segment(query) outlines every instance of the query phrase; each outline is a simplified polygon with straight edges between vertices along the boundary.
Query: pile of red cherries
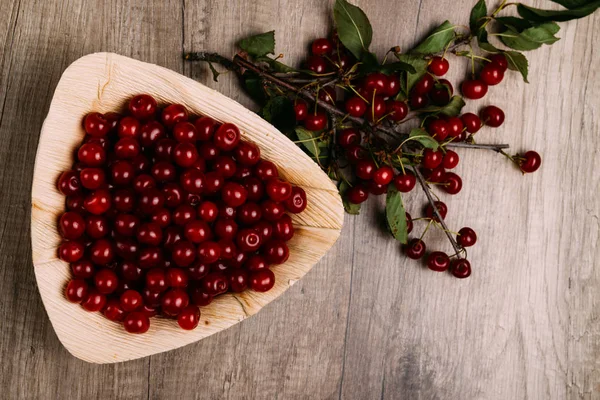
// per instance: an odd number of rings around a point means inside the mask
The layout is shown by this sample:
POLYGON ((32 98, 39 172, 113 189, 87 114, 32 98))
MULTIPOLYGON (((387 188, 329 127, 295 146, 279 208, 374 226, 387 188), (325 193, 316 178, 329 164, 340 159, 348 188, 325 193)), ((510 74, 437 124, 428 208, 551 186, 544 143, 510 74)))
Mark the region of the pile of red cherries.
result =
POLYGON ((66 298, 91 312, 100 311, 110 320, 121 322, 128 333, 143 333, 149 330, 150 318, 156 315, 176 319, 181 329, 192 330, 199 324, 200 307, 208 305, 214 297, 227 292, 241 292, 247 289, 265 293, 275 285, 275 278, 270 266, 284 263, 289 257, 287 242, 294 236, 294 227, 289 213, 300 213, 307 207, 305 191, 279 178, 277 167, 271 162, 260 158, 260 150, 255 144, 242 140, 239 129, 231 123, 220 124, 206 115, 193 119, 183 105, 171 104, 161 110, 152 96, 142 94, 132 98, 128 104, 129 115, 89 113, 82 122, 87 136, 76 152, 76 161, 71 170, 63 172, 58 181, 58 190, 66 196, 66 212, 59 217, 58 228, 64 240, 58 250, 59 258, 70 264, 72 276, 66 287, 66 298))
MULTIPOLYGON (((397 99, 401 86, 398 74, 371 73, 345 85, 344 91, 334 90, 332 86, 320 87, 317 94, 319 101, 335 105, 352 117, 365 119, 373 124, 398 124, 405 120, 411 111, 418 113, 428 107, 444 107, 452 101, 454 88, 448 80, 441 78, 448 72, 450 65, 445 57, 430 57, 426 73, 415 83, 405 101, 397 99)), ((485 126, 496 128, 502 125, 506 114, 498 107, 489 104, 480 110, 479 115, 467 113, 457 116, 449 116, 425 114, 422 126, 440 145, 438 150, 426 149, 410 158, 411 163, 421 170, 428 183, 451 195, 457 195, 463 187, 461 176, 452 171, 459 163, 459 155, 445 146, 449 142, 472 141, 473 135, 485 126)), ((373 138, 361 131, 359 125, 346 124, 345 129, 338 129, 337 144, 351 168, 355 178, 344 196, 349 203, 358 204, 365 202, 370 195, 381 195, 386 193, 389 185, 394 185, 399 192, 409 192, 415 187, 416 178, 411 171, 391 164, 389 155, 381 151, 373 152, 373 138)), ((312 43, 311 54, 305 62, 305 67, 316 74, 344 73, 352 68, 357 62, 334 35, 330 38, 319 38, 312 43)), ((489 86, 500 84, 508 67, 507 58, 502 54, 495 54, 486 60, 478 75, 461 83, 461 91, 465 99, 477 100, 485 97, 489 86)), ((303 100, 299 99, 295 104, 296 121, 310 131, 320 131, 328 128, 329 120, 326 112, 318 107, 312 108, 303 100)), ((471 267, 468 261, 459 257, 453 259, 443 252, 430 252, 427 258, 427 266, 436 271, 450 270, 457 278, 467 278, 471 273, 471 267)), ((541 157, 536 151, 528 151, 522 155, 508 156, 525 174, 536 171, 541 165, 541 157)), ((404 249, 407 256, 413 259, 421 259, 426 253, 426 246, 422 236, 409 241, 404 249)), ((475 245, 476 235, 472 228, 465 227, 458 232, 456 241, 463 248, 475 245)), ((432 207, 427 206, 423 220, 438 222, 432 207)), ((439 201, 435 204, 444 219, 448 209, 443 202, 439 201)), ((407 212, 408 233, 412 231, 413 221, 407 212)))

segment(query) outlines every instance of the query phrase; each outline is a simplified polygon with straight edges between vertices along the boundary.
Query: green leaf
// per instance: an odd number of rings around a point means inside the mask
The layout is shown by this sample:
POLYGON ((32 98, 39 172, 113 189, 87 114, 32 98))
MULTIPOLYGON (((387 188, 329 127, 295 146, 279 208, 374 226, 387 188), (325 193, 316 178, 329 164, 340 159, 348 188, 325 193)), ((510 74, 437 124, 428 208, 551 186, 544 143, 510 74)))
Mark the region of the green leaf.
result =
POLYGON ((508 61, 508 68, 512 70, 519 71, 523 77, 524 81, 529 84, 527 77, 528 77, 528 61, 525 56, 521 53, 514 51, 507 51, 503 53, 508 61))
POLYGON ((550 0, 565 7, 566 8, 571 9, 575 9, 583 6, 589 3, 593 3, 593 1, 587 0, 550 0))
POLYGON ((372 27, 365 13, 360 8, 350 4, 345 0, 336 0, 334 7, 334 18, 339 38, 343 45, 350 50, 357 59, 362 59, 363 52, 367 52, 371 43, 372 37, 372 27))
POLYGON ((495 20, 499 23, 507 27, 510 27, 519 32, 521 32, 526 29, 531 28, 533 25, 528 21, 524 19, 510 16, 504 17, 496 17, 495 20))
POLYGON ((264 105, 268 98, 264 90, 263 85, 262 79, 258 75, 251 73, 245 73, 243 77, 243 82, 245 90, 249 94, 252 99, 260 105, 264 105))
POLYGON ((255 58, 255 61, 260 62, 264 62, 270 65, 270 66, 274 72, 289 73, 293 72, 297 72, 297 70, 289 66, 271 58, 267 56, 262 56, 264 57, 259 57, 255 58))
POLYGON ((345 211, 349 214, 358 215, 360 212, 361 204, 356 204, 350 203, 346 198, 346 192, 350 189, 350 185, 344 180, 342 180, 339 185, 339 191, 342 198, 345 211))
POLYGON ((531 7, 521 4, 517 5, 517 10, 520 16, 528 20, 539 22, 558 21, 558 22, 581 18, 591 14, 600 7, 600 0, 588 1, 562 0, 561 2, 554 0, 552 0, 560 4, 568 4, 570 9, 566 10, 544 10, 531 7))
POLYGON ((414 72, 410 71, 401 72, 400 83, 401 81, 401 90, 396 99, 399 100, 405 100, 408 96, 408 94, 412 88, 425 74, 427 70, 428 61, 423 59, 421 56, 406 54, 397 54, 396 56, 400 62, 410 65, 414 70, 414 72))
POLYGON ((238 46, 245 51, 250 55, 254 57, 262 57, 268 54, 274 54, 275 40, 274 31, 270 31, 265 33, 259 34, 243 39, 238 42, 238 46))
POLYGON ((375 54, 369 52, 364 53, 363 58, 359 67, 359 74, 364 75, 374 72, 380 72, 387 75, 401 71, 406 71, 412 73, 416 73, 415 68, 411 64, 404 62, 400 61, 388 64, 380 65, 375 55, 375 54))
POLYGON ((410 133, 408 140, 415 141, 421 144, 423 147, 428 148, 433 150, 437 150, 440 144, 432 137, 422 128, 413 128, 410 133))
POLYGON ((471 10, 470 19, 470 29, 473 35, 476 35, 485 21, 483 18, 487 16, 487 6, 485 0, 479 0, 471 10))
POLYGON ((431 54, 443 51, 447 46, 455 37, 454 26, 448 21, 446 21, 438 27, 422 42, 418 46, 411 50, 411 53, 420 54, 431 54))
POLYGON ((293 131, 296 124, 295 117, 295 113, 292 101, 287 96, 277 96, 270 99, 262 109, 260 113, 265 120, 269 122, 286 135, 293 131))
POLYGON ((478 33, 477 38, 478 44, 481 49, 487 52, 494 53, 498 53, 500 50, 496 48, 496 47, 489 43, 488 38, 488 32, 484 29, 480 29, 478 33))
POLYGON ((312 131, 308 130, 303 127, 297 126, 295 130, 299 143, 316 162, 320 165, 327 162, 329 155, 328 151, 329 141, 321 138, 322 131, 312 131))
POLYGON ((434 115, 441 114, 447 116, 457 116, 465 105, 464 99, 460 96, 456 95, 451 98, 449 104, 442 106, 430 106, 419 110, 419 113, 433 114, 434 115))
POLYGON ((406 245, 408 237, 407 226, 406 212, 404 208, 401 195, 395 187, 394 185, 389 185, 386 200, 386 221, 391 233, 395 239, 406 245))
POLYGON ((560 28, 555 22, 547 22, 540 25, 529 28, 524 30, 520 33, 514 29, 510 27, 499 35, 502 42, 507 46, 513 49, 523 51, 531 50, 539 48, 544 44, 550 45, 559 40, 554 34, 557 33, 560 28))

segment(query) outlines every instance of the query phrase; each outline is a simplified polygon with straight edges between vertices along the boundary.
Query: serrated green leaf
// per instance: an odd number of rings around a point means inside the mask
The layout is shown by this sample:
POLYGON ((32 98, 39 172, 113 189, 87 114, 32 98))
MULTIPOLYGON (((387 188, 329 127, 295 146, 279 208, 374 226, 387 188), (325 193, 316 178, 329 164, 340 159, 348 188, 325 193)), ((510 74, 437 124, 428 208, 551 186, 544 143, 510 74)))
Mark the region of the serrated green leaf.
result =
POLYGON ((337 28, 338 36, 343 45, 358 59, 362 59, 363 53, 368 51, 372 38, 372 28, 367 16, 359 7, 352 5, 345 0, 336 0, 334 7, 334 16, 335 24, 337 28))
POLYGON ((348 189, 350 189, 350 186, 346 181, 342 180, 339 185, 339 191, 342 198, 345 211, 349 214, 355 215, 359 215, 361 206, 360 204, 354 204, 347 201, 346 196, 345 196, 348 189))
POLYGON ((250 55, 254 57, 262 57, 268 54, 274 54, 275 48, 275 40, 274 31, 270 31, 265 33, 254 35, 247 38, 243 39, 238 42, 238 46, 245 51, 250 55))
POLYGON ((282 132, 288 136, 293 131, 296 124, 295 117, 295 113, 292 101, 288 98, 284 96, 276 96, 268 100, 265 106, 261 110, 260 114, 265 120, 269 122, 282 132))
POLYGON ((297 126, 295 130, 299 143, 307 152, 320 166, 327 162, 329 155, 328 149, 329 141, 321 138, 322 131, 312 131, 308 130, 303 127, 297 126))
POLYGON ((443 51, 447 46, 455 37, 454 26, 448 21, 446 21, 434 30, 426 39, 413 49, 412 48, 411 53, 418 54, 424 54, 424 55, 437 53, 443 51))
POLYGON ((396 56, 400 62, 413 66, 414 72, 409 71, 401 72, 400 80, 401 84, 401 90, 395 100, 405 100, 408 96, 408 94, 412 88, 425 74, 427 70, 428 61, 423 59, 422 56, 407 54, 397 54, 396 56))
POLYGON ((440 144, 432 137, 422 128, 413 128, 409 134, 409 139, 407 140, 419 142, 423 147, 435 150, 437 150, 440 144))
POLYGON ((524 81, 528 84, 528 61, 526 57, 521 53, 514 51, 505 51, 504 54, 508 62, 508 68, 512 70, 519 71, 523 77, 524 81))
POLYGON ((394 238, 403 244, 406 244, 408 238, 407 225, 406 212, 404 208, 401 195, 395 187, 394 185, 389 185, 386 200, 386 221, 391 233, 394 238))
POLYGON ((539 48, 544 44, 550 45, 559 40, 554 34, 557 33, 560 28, 555 22, 547 22, 546 23, 526 29, 520 32, 510 27, 499 35, 502 42, 507 46, 513 49, 523 51, 531 50, 539 48))
POLYGON ((440 114, 447 116, 455 116, 459 115, 462 109, 465 105, 464 99, 460 96, 456 95, 451 98, 449 104, 442 106, 430 106, 419 110, 419 113, 431 114, 435 115, 440 114))
POLYGON ((599 8, 600 8, 600 0, 587 1, 579 0, 562 0, 561 2, 554 0, 552 0, 560 4, 568 4, 570 9, 564 10, 547 10, 539 9, 520 4, 517 6, 517 10, 520 16, 530 21, 543 22, 554 21, 561 22, 581 18, 591 14, 599 8))
POLYGON ((487 6, 485 0, 479 0, 471 10, 470 19, 470 29, 473 35, 476 35, 480 29, 482 24, 486 20, 482 19, 487 16, 487 6))

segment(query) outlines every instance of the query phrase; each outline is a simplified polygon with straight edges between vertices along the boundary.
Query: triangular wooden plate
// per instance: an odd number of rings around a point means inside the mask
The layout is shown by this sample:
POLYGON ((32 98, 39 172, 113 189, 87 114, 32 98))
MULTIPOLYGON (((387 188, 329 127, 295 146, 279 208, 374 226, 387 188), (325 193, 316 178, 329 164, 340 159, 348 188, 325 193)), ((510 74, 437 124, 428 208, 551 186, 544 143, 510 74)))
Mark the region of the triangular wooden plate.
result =
POLYGON ((34 173, 32 192, 32 241, 34 270, 41 296, 51 322, 61 342, 75 356, 83 360, 96 363, 109 363, 135 359, 170 350, 194 342, 232 326, 257 312, 304 276, 331 247, 339 236, 343 221, 343 207, 336 188, 321 169, 291 141, 263 119, 233 100, 186 77, 165 68, 109 53, 96 53, 81 58, 67 68, 58 85, 41 132, 34 173), (287 263, 273 268, 277 283, 267 294, 249 291, 239 294, 227 294, 219 297, 209 306, 203 308, 200 324, 194 331, 183 331, 171 320, 153 318, 150 331, 142 335, 127 334, 120 324, 111 322, 98 313, 85 312, 79 305, 69 303, 64 296, 64 288, 70 277, 69 265, 57 259, 56 250, 60 242, 56 226, 57 219, 64 210, 64 197, 56 190, 56 181, 61 172, 70 168, 73 162, 73 152, 84 136, 81 122, 84 115, 92 111, 104 112, 122 110, 128 99, 138 93, 150 93, 161 103, 182 103, 191 113, 207 115, 219 121, 235 123, 240 129, 244 137, 260 146, 263 157, 276 163, 284 179, 304 188, 308 197, 308 209, 293 218, 297 232, 290 244, 290 257, 287 263))

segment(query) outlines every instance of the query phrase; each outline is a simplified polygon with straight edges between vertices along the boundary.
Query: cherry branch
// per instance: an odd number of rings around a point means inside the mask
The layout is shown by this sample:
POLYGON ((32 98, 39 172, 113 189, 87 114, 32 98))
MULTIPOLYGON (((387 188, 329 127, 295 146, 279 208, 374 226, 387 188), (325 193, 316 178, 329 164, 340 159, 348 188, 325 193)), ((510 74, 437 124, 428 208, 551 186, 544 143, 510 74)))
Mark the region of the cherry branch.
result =
POLYGON ((496 152, 501 153, 503 149, 506 149, 510 147, 508 144, 480 144, 461 142, 450 142, 444 145, 445 147, 466 148, 479 149, 483 149, 492 150, 496 152))
POLYGON ((461 258, 460 254, 463 250, 461 246, 459 245, 451 234, 449 229, 441 215, 436 205, 432 195, 430 189, 425 180, 419 169, 415 167, 413 171, 423 190, 432 208, 434 213, 442 227, 456 254, 458 258, 461 258))

